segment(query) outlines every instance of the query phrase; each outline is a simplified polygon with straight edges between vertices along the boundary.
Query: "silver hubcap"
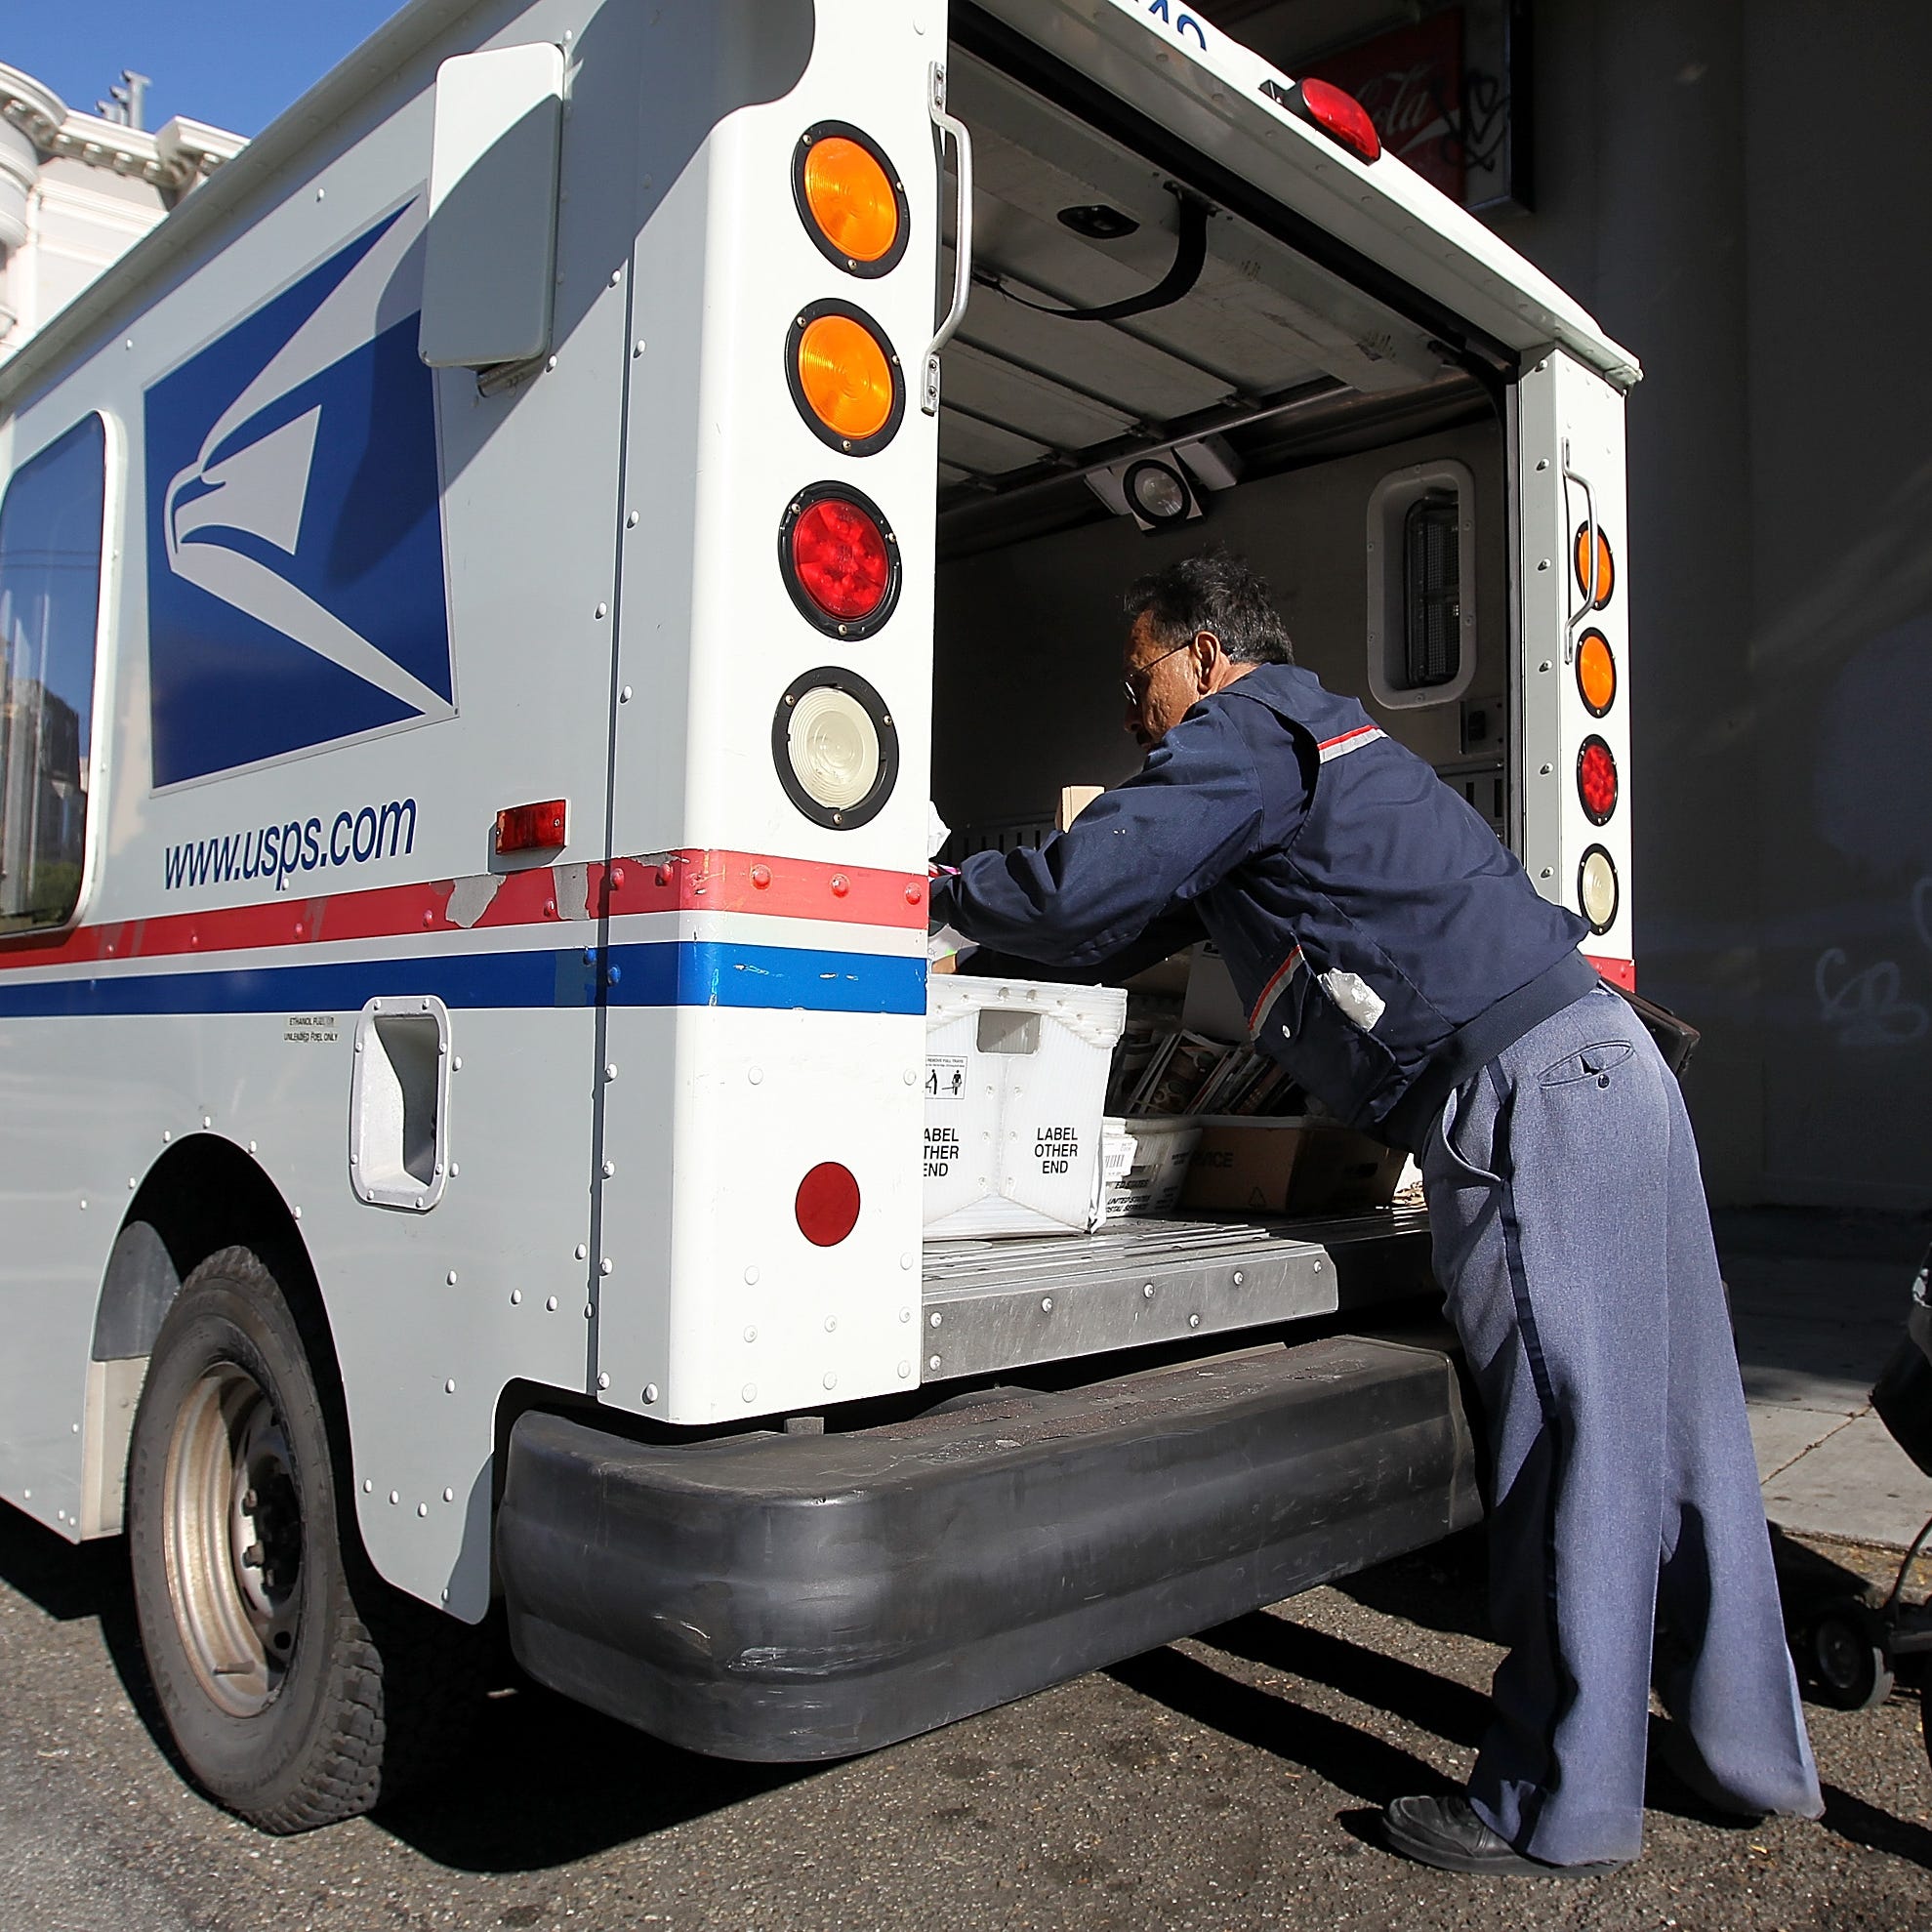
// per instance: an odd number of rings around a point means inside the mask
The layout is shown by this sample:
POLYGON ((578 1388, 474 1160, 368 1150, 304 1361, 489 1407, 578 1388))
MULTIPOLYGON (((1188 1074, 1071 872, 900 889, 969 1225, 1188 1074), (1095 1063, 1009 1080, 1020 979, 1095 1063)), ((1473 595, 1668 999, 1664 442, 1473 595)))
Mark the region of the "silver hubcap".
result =
POLYGON ((165 1557, 171 1603, 189 1662, 208 1696, 224 1710, 240 1717, 255 1715, 274 1699, 295 1656, 304 1529, 286 1432, 266 1394, 246 1371, 226 1362, 209 1368, 183 1404, 170 1444, 165 1483, 165 1557))

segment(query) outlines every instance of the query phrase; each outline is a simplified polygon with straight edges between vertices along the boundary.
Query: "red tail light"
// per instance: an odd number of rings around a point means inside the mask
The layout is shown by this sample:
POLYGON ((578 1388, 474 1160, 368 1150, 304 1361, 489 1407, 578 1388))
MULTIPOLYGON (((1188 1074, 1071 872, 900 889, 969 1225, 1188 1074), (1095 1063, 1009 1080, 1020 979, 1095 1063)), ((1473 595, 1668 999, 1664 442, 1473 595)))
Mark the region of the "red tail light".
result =
POLYGON ((845 485, 817 484, 800 492, 789 507, 780 531, 780 563, 796 606, 819 629, 841 637, 864 637, 880 627, 889 615, 899 590, 900 572, 897 544, 883 514, 871 501, 845 485))
POLYGON ((1586 815, 1595 826, 1606 823, 1616 808, 1619 792, 1619 779, 1613 753, 1603 738, 1592 735, 1584 740, 1578 761, 1578 782, 1580 797, 1586 815))
POLYGON ((1290 104, 1364 162, 1375 162, 1382 152, 1379 138, 1369 112, 1348 93, 1326 81, 1310 77, 1297 82, 1290 104))

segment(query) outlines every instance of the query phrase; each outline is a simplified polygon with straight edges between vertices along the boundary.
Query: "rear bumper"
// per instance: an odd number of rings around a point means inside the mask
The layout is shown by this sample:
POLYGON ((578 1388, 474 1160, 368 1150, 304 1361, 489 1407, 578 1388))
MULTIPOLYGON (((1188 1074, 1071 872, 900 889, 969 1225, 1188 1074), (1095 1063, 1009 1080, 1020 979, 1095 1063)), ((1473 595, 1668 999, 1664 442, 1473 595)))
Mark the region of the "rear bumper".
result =
POLYGON ((749 1435, 667 1448, 631 1442, 555 1416, 525 1415, 513 1430, 497 1543, 513 1643, 520 1664, 541 1682, 680 1746, 731 1758, 813 1760, 880 1747, 1129 1656, 1437 1539, 1480 1516, 1473 1449, 1453 1364, 1437 1349, 1342 1336, 1290 1348, 1274 1345, 1060 1392, 996 1391, 904 1423, 836 1436, 749 1435))

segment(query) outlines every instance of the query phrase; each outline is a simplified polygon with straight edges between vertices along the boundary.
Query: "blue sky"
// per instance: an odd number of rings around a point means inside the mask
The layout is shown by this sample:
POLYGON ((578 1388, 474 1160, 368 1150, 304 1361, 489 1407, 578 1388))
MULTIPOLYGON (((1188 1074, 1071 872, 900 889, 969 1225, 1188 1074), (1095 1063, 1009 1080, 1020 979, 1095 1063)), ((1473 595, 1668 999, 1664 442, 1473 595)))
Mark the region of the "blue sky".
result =
POLYGON ((151 131, 177 113, 252 137, 399 8, 399 0, 192 0, 186 6, 167 6, 156 0, 6 0, 0 7, 0 60, 51 87, 73 109, 91 112, 125 67, 151 76, 146 123, 151 131))

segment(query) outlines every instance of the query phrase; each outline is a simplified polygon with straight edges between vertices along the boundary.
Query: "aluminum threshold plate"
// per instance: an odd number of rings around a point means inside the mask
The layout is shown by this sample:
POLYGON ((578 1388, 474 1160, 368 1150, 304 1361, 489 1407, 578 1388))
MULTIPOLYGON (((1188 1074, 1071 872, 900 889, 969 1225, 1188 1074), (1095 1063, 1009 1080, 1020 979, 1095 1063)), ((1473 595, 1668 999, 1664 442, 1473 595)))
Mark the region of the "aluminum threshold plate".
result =
POLYGON ((1264 1222, 1146 1219, 1113 1222, 1089 1235, 1031 1240, 981 1240, 930 1245, 925 1253, 923 1379, 927 1382, 1331 1313, 1337 1307, 1336 1272, 1326 1247, 1264 1222))

